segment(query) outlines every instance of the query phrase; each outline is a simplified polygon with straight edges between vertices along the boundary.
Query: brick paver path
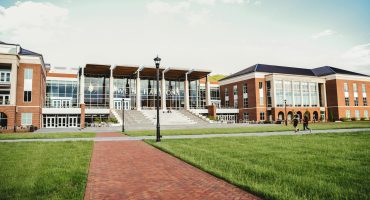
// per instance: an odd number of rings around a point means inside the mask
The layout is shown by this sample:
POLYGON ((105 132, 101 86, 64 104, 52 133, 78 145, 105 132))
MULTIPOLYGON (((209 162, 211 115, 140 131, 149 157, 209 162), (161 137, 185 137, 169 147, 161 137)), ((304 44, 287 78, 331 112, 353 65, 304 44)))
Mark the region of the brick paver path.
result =
POLYGON ((141 141, 107 141, 105 142, 95 142, 88 178, 88 182, 84 199, 168 199, 172 200, 183 199, 210 199, 214 200, 219 199, 258 199, 258 198, 226 182, 212 176, 192 166, 141 141))
POLYGON ((96 137, 125 137, 126 135, 116 132, 98 132, 97 134, 96 132, 96 137))

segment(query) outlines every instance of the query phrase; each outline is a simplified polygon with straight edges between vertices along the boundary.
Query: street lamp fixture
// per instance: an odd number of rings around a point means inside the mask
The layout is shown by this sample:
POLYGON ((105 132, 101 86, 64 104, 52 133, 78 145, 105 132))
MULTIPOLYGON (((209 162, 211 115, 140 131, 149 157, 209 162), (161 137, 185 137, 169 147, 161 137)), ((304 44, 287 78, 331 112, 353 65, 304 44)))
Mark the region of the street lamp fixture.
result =
POLYGON ((285 110, 285 115, 284 113, 285 119, 285 124, 287 127, 287 100, 284 100, 285 110))
POLYGON ((157 56, 154 60, 156 67, 156 78, 157 86, 156 84, 157 89, 156 96, 156 102, 157 118, 156 137, 156 142, 160 142, 161 138, 160 131, 160 126, 159 109, 159 69, 161 58, 158 57, 158 54, 157 56))

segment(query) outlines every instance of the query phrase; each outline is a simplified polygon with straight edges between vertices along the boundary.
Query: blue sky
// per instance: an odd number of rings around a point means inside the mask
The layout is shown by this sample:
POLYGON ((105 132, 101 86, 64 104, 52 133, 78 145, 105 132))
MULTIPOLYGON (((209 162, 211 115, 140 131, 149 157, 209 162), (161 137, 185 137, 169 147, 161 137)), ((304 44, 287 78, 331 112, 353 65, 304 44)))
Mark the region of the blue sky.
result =
POLYGON ((24 47, 44 54, 46 61, 55 66, 78 66, 87 63, 146 65, 152 65, 152 60, 158 53, 162 58, 164 66, 212 69, 214 73, 228 74, 257 63, 281 65, 311 68, 319 66, 330 65, 370 74, 370 1, 318 0, 303 1, 285 0, 183 0, 102 1, 80 0, 28 1, 0 0, 0 41, 19 43, 24 47))

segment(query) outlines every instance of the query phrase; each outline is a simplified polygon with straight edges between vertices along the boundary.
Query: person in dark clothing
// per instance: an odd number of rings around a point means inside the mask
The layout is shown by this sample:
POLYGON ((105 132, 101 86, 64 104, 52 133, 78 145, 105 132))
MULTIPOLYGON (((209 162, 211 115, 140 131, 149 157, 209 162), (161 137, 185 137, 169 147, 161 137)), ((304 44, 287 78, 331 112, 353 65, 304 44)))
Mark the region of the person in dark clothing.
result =
POLYGON ((306 129, 310 131, 311 134, 311 130, 308 126, 309 120, 307 116, 308 115, 305 115, 303 121, 303 129, 306 130, 306 129))
POLYGON ((298 115, 295 115, 293 121, 293 125, 296 133, 297 132, 299 131, 298 125, 299 119, 298 120, 298 115))

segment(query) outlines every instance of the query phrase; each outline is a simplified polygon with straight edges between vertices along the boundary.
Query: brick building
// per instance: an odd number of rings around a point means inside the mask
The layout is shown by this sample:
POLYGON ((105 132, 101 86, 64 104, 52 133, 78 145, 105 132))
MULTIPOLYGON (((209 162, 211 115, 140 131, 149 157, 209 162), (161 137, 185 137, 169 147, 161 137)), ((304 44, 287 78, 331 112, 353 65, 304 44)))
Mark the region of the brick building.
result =
POLYGON ((240 121, 281 121, 286 119, 291 120, 296 113, 301 119, 305 114, 312 120, 338 120, 342 118, 368 119, 370 108, 367 102, 367 98, 370 88, 370 76, 328 66, 310 69, 260 64, 256 64, 222 79, 220 82, 221 103, 223 107, 237 109, 236 118, 240 121))

